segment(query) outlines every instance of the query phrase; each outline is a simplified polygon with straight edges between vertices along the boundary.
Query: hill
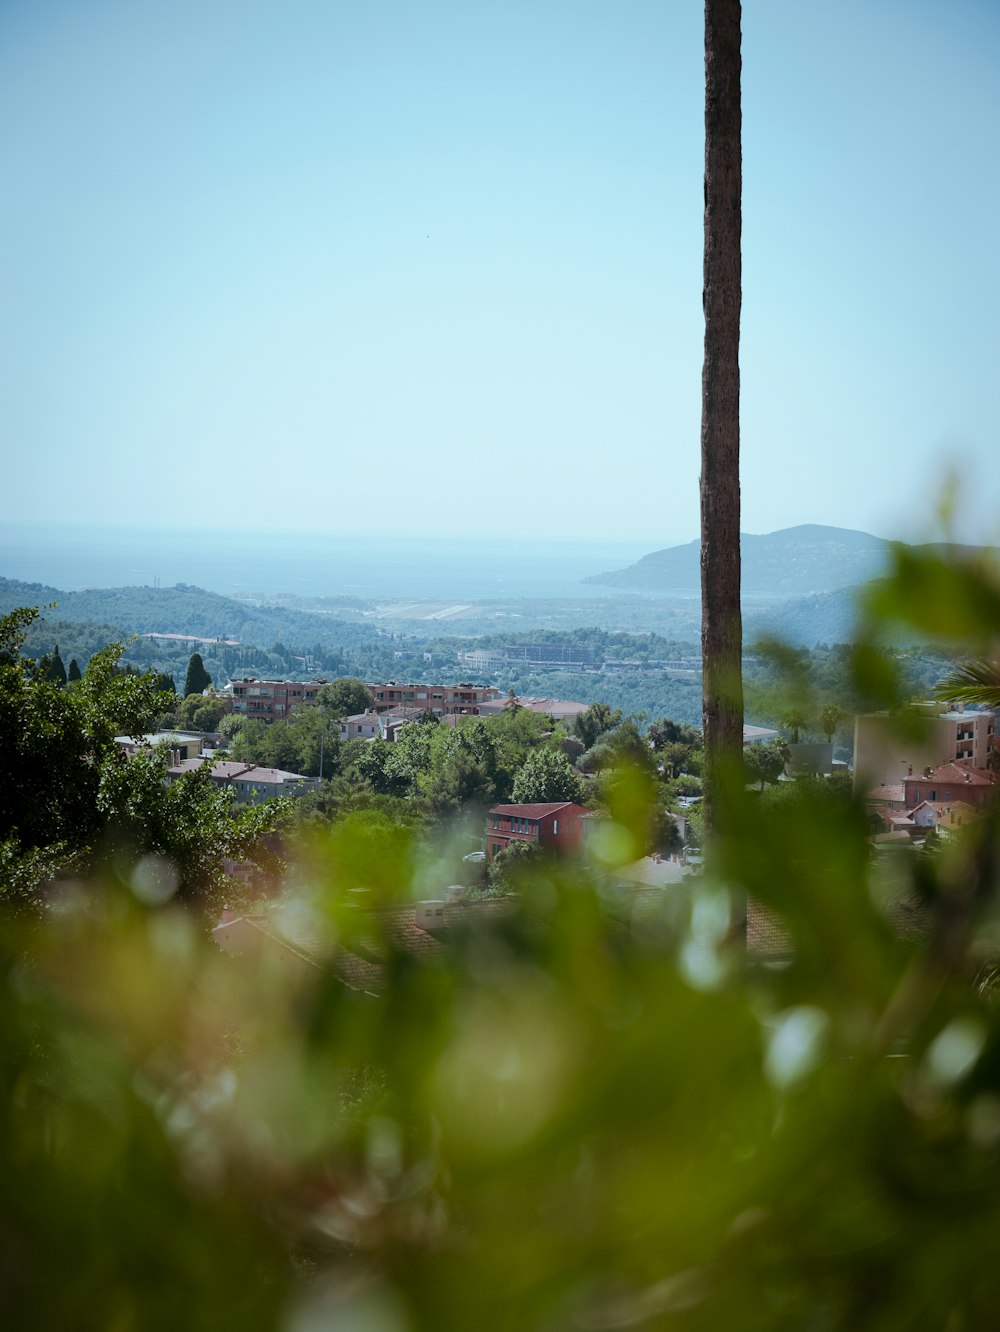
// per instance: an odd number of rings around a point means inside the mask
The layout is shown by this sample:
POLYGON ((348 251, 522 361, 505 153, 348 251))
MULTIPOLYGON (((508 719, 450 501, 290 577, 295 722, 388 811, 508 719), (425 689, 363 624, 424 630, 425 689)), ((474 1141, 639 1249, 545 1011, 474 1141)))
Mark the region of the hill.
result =
MULTIPOLYGON (((744 595, 787 598, 832 591, 884 574, 890 542, 863 532, 809 523, 763 535, 741 534, 744 595)), ((676 595, 697 595, 700 587, 700 540, 651 553, 625 569, 598 574, 583 581, 592 584, 676 595)))
POLYGON ((67 592, 49 586, 0 578, 0 615, 18 606, 48 606, 55 602, 60 618, 76 622, 97 621, 135 633, 177 633, 263 645, 279 641, 326 645, 371 641, 378 635, 372 627, 345 620, 328 613, 300 611, 284 607, 256 606, 182 583, 170 588, 145 586, 89 589, 67 592))

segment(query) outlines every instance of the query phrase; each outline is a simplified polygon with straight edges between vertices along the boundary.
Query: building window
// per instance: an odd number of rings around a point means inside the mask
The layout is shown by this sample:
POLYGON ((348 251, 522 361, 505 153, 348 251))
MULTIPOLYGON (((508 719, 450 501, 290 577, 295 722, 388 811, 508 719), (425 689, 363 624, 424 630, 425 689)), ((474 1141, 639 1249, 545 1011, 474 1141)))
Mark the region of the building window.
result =
POLYGON ((558 836, 559 830, 559 823, 558 819, 554 819, 552 829, 553 835, 558 836))

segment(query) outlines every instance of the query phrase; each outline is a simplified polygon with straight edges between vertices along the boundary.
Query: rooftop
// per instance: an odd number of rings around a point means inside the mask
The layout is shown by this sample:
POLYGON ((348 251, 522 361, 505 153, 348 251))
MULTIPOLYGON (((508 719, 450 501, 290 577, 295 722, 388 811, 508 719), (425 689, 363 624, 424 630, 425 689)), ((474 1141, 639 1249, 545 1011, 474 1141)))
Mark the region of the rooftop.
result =
POLYGON ((933 769, 927 774, 914 774, 906 779, 907 783, 932 781, 936 783, 948 783, 959 785, 987 786, 995 784, 995 774, 988 769, 974 768, 967 760, 955 760, 933 769))
POLYGON ((531 818, 543 818, 565 809, 580 810, 584 813, 584 807, 577 805, 573 802, 565 801, 561 802, 510 804, 498 805, 491 808, 489 814, 500 814, 531 818))

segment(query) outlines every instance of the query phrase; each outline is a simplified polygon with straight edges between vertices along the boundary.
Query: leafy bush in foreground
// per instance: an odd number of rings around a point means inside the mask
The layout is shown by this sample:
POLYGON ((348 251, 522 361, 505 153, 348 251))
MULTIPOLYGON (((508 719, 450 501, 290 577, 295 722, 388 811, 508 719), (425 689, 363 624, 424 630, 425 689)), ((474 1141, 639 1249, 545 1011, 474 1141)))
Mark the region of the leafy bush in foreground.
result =
MULTIPOLYGON (((614 884, 645 836, 640 781, 624 778, 587 860, 539 864, 514 898, 449 908, 446 939, 414 955, 400 909, 433 879, 424 851, 403 826, 371 843, 359 814, 305 842, 283 911, 290 947, 226 956, 180 905, 145 906, 131 871, 63 889, 45 918, 3 930, 0 1064, 7 1118, 0 1139, 1 1312, 18 1329, 374 1329, 832 1329, 991 1328, 1000 1297, 1000 1017, 996 1002, 997 811, 933 852, 874 861, 861 807, 815 780, 764 801, 738 784, 705 877, 658 895, 627 895, 614 884), (749 948, 740 928, 749 898, 749 948)), ((976 654, 1000 624, 1000 587, 980 569, 909 557, 894 601, 881 588, 864 612, 879 625, 902 613, 948 628, 976 654)), ((872 635, 853 661, 859 690, 891 703, 895 680, 872 635)))

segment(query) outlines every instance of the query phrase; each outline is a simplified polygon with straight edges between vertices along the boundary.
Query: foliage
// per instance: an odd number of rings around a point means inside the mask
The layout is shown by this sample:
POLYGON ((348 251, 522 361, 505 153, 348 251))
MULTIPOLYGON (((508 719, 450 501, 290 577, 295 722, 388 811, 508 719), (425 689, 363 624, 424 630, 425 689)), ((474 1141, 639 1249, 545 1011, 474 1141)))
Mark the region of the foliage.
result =
POLYGON ((970 704, 990 708, 1000 708, 1000 663, 992 657, 962 663, 935 688, 935 695, 944 702, 970 704))
POLYGON ((483 808, 508 798, 512 779, 508 770, 504 767, 494 728, 486 719, 471 718, 459 725, 435 728, 431 744, 429 769, 419 777, 420 788, 434 809, 442 813, 453 812, 462 806, 473 805, 483 808))
POLYGON ((577 716, 574 721, 574 733, 584 744, 586 749, 590 749, 608 732, 621 723, 622 717, 620 710, 612 710, 607 704, 598 702, 590 705, 585 712, 577 716))
POLYGON ((360 678, 342 677, 322 686, 318 694, 318 703, 332 717, 339 719, 362 713, 371 707, 374 701, 371 691, 360 678))
POLYGON ((496 895, 502 895, 517 891, 532 882, 532 871, 536 871, 546 858, 545 852, 537 842, 513 842, 496 851, 489 867, 487 878, 488 888, 496 895))
POLYGON ((584 772, 598 772, 627 763, 653 774, 657 771, 657 762, 649 745, 634 719, 630 718, 603 734, 600 740, 581 758, 579 765, 584 772))
POLYGON ((843 718, 842 710, 834 703, 829 703, 821 708, 819 715, 819 725, 828 741, 832 741, 843 718))
POLYGON ((188 665, 183 692, 185 698, 194 695, 201 695, 209 688, 212 682, 211 677, 205 668, 200 654, 196 652, 191 655, 188 665))
POLYGON ((527 756, 518 770, 510 797, 514 803, 542 803, 556 801, 570 801, 582 804, 585 800, 583 782, 573 769, 565 755, 558 751, 550 749, 538 749, 527 756))
POLYGON ((201 898, 222 887, 222 857, 243 855, 273 821, 278 810, 230 812, 230 797, 212 787, 207 769, 165 785, 162 756, 127 759, 114 738, 120 734, 137 738, 152 729, 166 699, 155 677, 119 670, 120 644, 93 655, 81 680, 69 690, 26 668, 16 654, 35 612, 28 610, 0 619, 0 747, 16 779, 0 784, 0 843, 4 845, 5 889, 0 898, 7 907, 40 906, 42 885, 59 872, 83 873, 109 857, 170 856, 170 890, 186 898, 201 898))
POLYGON ((67 673, 57 644, 51 653, 45 654, 38 663, 36 668, 40 677, 58 686, 66 685, 67 681, 67 673))
POLYGON ((227 714, 226 703, 221 697, 194 692, 180 700, 171 715, 172 724, 178 728, 204 732, 215 732, 227 714))
MULTIPOLYGON (((517 895, 449 909, 446 939, 409 948, 415 928, 400 903, 437 895, 449 869, 391 811, 399 805, 353 787, 370 805, 304 836, 295 889, 268 911, 261 949, 283 921, 304 945, 239 957, 223 954, 178 901, 152 905, 148 880, 107 863, 100 880, 67 884, 42 922, 0 927, 0 1090, 7 1113, 0 1141, 0 1224, 7 1243, 3 1304, 17 1328, 289 1331, 357 1326, 399 1332, 476 1328, 864 1329, 992 1328, 1000 1290, 994 1254, 1000 1229, 1000 1043, 995 926, 1000 890, 1000 812, 996 809, 930 854, 873 859, 863 811, 842 781, 812 779, 734 793, 725 836, 708 850, 704 875, 663 891, 624 896, 616 872, 634 853, 656 792, 648 766, 608 779, 608 815, 591 849, 572 860, 538 856, 508 883, 517 895), (740 927, 752 902, 748 948, 740 927)), ((877 635, 901 619, 955 631, 969 660, 988 653, 1000 623, 1000 585, 966 563, 929 553, 897 570, 898 600, 881 591, 864 607, 870 638, 843 659, 852 690, 870 705, 891 700, 902 676, 877 635)), ((136 691, 143 681, 113 673, 66 691, 29 677, 4 649, 18 634, 0 624, 2 699, 30 699, 71 740, 75 717, 98 755, 116 727, 65 709, 85 690, 136 691)), ((417 785, 466 728, 406 727, 417 785)))
POLYGON ((781 740, 752 744, 744 748, 743 759, 746 781, 751 782, 759 782, 761 791, 766 783, 776 783, 784 773, 789 759, 788 746, 781 740))
POLYGON ((230 756, 238 761, 283 769, 310 777, 333 776, 340 768, 345 747, 341 741, 338 723, 320 708, 302 707, 294 710, 285 721, 268 723, 258 718, 227 718, 223 724, 223 733, 227 738, 230 756))

